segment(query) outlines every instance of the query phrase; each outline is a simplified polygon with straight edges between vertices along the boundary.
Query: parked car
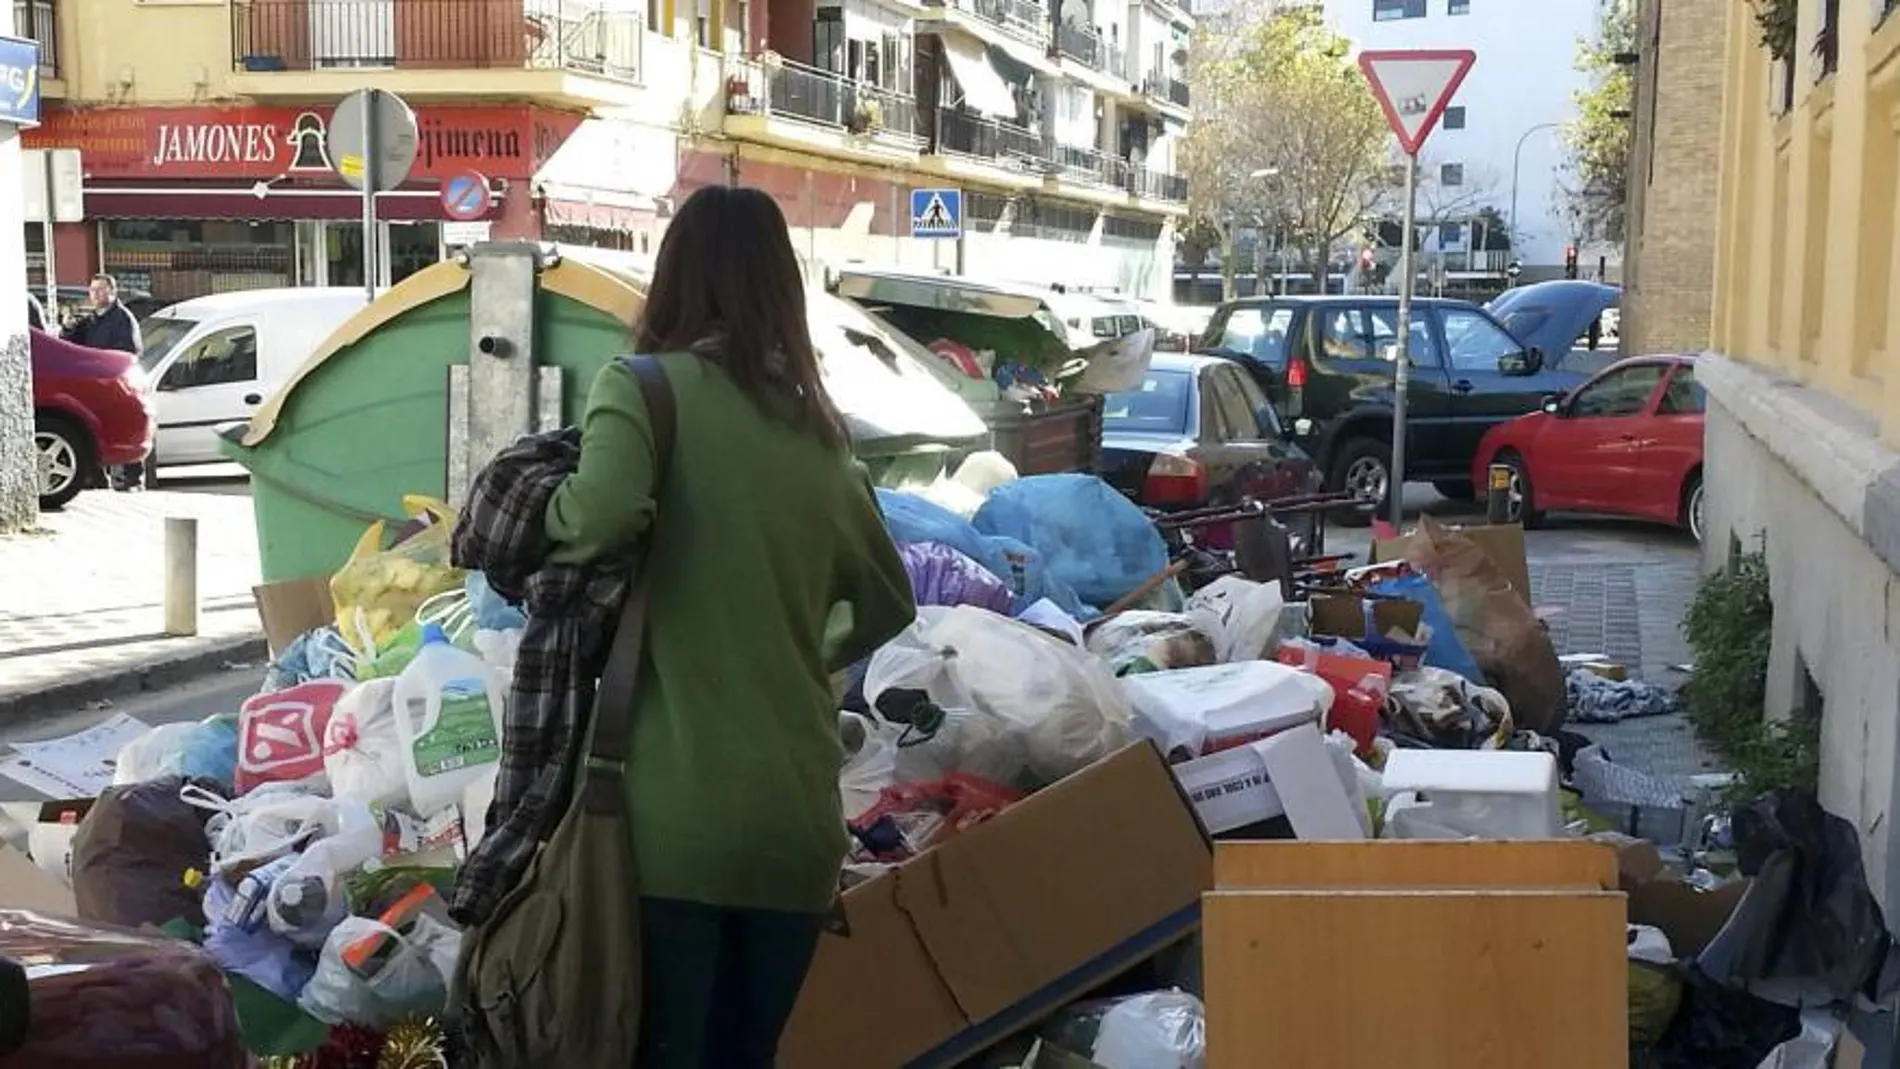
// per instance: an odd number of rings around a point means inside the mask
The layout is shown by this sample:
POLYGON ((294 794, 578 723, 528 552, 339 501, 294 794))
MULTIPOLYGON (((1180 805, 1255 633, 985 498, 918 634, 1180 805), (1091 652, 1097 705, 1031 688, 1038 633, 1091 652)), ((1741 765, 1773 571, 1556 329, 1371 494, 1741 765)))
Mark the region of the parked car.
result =
MULTIPOLYGON (((1266 392, 1292 436, 1318 464, 1330 491, 1350 491, 1384 511, 1393 492, 1391 439, 1397 314, 1396 297, 1366 296, 1259 296, 1228 302, 1217 308, 1199 350, 1239 361, 1266 392)), ((1578 386, 1586 376, 1547 366, 1542 352, 1513 336, 1479 306, 1458 300, 1420 299, 1412 305, 1406 481, 1431 481, 1446 495, 1470 496, 1469 471, 1481 437, 1491 426, 1537 409, 1547 395, 1578 386)))
POLYGON ((1618 345, 1620 288, 1585 280, 1553 280, 1508 289, 1484 306, 1491 316, 1528 346, 1540 349, 1551 365, 1588 374, 1601 369, 1605 360, 1613 360, 1618 345))
POLYGON ((216 444, 219 429, 247 422, 256 406, 288 380, 323 341, 367 303, 363 290, 351 287, 308 287, 252 290, 213 295, 171 305, 147 318, 142 325, 144 348, 139 361, 157 385, 159 428, 153 466, 222 463, 225 459, 216 444))
POLYGON ((151 451, 156 435, 155 404, 147 377, 131 353, 78 346, 39 329, 28 330, 35 410, 35 442, 41 463, 40 508, 48 510, 60 509, 84 489, 103 484, 107 468, 142 462, 151 451))
MULTIPOLYGON (((1320 484, 1316 467, 1302 449, 1286 440, 1272 404, 1254 380, 1234 361, 1202 355, 1157 353, 1137 389, 1108 395, 1104 403, 1101 476, 1140 505, 1163 511, 1179 511, 1252 499, 1264 501, 1312 492, 1320 484)), ((1218 546, 1224 541, 1218 532, 1212 542, 1218 546)))
POLYGON ((1700 541, 1703 534, 1703 448, 1705 392, 1695 380, 1695 359, 1688 356, 1646 356, 1621 360, 1568 394, 1549 399, 1541 410, 1495 427, 1485 435, 1472 468, 1473 480, 1482 480, 1493 462, 1511 468, 1509 496, 1512 518, 1534 528, 1549 511, 1573 511, 1629 516, 1682 526, 1700 541))
POLYGON ((1212 306, 1189 306, 1143 301, 1141 307, 1144 320, 1155 329, 1156 351, 1175 352, 1191 351, 1205 332, 1214 310, 1212 306))

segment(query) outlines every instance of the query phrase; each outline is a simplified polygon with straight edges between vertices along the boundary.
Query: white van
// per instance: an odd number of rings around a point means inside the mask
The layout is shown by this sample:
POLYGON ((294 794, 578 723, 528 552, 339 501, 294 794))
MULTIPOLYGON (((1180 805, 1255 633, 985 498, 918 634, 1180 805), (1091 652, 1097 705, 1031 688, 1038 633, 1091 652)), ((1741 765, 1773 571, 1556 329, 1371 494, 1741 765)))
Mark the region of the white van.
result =
POLYGON ((143 321, 140 363, 156 384, 158 432, 151 466, 219 463, 224 460, 217 447, 217 433, 224 428, 249 421, 253 410, 282 385, 330 334, 368 303, 361 287, 308 287, 249 290, 201 297, 166 307, 143 321))

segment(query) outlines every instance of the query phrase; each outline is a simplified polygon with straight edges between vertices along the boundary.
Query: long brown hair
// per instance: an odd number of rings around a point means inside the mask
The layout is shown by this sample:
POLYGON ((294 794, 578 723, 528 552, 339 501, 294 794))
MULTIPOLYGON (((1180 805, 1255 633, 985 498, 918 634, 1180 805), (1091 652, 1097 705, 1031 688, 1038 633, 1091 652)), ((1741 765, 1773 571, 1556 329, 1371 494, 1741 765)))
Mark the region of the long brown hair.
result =
POLYGON ((768 415, 779 413, 835 448, 848 446, 846 423, 823 387, 818 356, 810 338, 803 280, 784 216, 770 195, 754 188, 713 185, 700 188, 680 206, 661 243, 645 307, 634 329, 634 344, 641 353, 658 353, 692 349, 720 364, 742 390, 768 415))

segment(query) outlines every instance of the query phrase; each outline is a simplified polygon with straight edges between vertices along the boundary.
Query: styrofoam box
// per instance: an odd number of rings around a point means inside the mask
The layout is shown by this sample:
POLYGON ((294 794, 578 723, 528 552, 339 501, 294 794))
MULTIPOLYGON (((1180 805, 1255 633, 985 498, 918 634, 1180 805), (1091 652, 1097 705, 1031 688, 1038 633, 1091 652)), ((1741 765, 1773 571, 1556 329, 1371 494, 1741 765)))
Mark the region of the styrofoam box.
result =
MULTIPOLYGON (((1421 750, 1400 749, 1391 754, 1383 771, 1383 787, 1389 798, 1414 793, 1418 804, 1402 806, 1437 829, 1449 829, 1463 835, 1505 839, 1557 838, 1563 829, 1558 794, 1558 765, 1548 752, 1421 750)), ((1403 818, 1395 830, 1403 838, 1403 818)), ((1396 814, 1388 812, 1389 823, 1396 814)))

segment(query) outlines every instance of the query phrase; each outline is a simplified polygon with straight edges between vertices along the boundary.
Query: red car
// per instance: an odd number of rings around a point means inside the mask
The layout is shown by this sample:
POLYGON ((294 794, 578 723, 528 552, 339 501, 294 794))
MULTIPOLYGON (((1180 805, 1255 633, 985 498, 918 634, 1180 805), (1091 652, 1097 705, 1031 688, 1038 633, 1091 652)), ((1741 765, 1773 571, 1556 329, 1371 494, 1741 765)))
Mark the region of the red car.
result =
POLYGON ((1699 540, 1703 533, 1703 458, 1705 391, 1695 380, 1695 359, 1685 355, 1633 357, 1613 364, 1570 393, 1548 400, 1542 410, 1493 427, 1483 438, 1472 466, 1474 486, 1487 486, 1487 468, 1494 463, 1511 468, 1510 507, 1513 519, 1534 528, 1550 510, 1631 516, 1681 526, 1699 540))
POLYGON ((79 346, 37 329, 29 329, 35 412, 35 439, 41 462, 40 507, 50 510, 61 508, 82 490, 103 483, 106 469, 143 461, 152 450, 156 428, 155 409, 149 383, 134 354, 79 346))

